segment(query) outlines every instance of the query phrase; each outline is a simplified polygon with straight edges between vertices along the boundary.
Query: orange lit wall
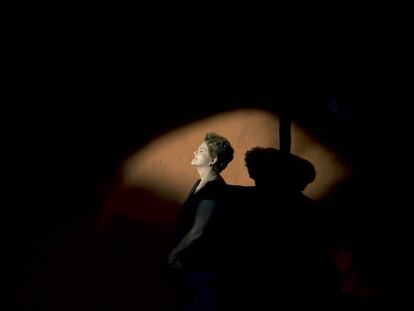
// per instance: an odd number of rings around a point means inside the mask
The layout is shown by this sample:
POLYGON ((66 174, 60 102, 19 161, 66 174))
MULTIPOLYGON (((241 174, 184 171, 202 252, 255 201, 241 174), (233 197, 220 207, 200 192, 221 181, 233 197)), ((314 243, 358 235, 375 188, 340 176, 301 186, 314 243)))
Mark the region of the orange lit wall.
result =
MULTIPOLYGON (((76 309, 80 302, 88 301, 91 306, 97 306, 111 301, 115 307, 125 306, 125 309, 146 310, 165 310, 174 303, 175 296, 161 269, 163 261, 171 248, 169 242, 173 231, 173 227, 181 205, 198 176, 196 171, 190 165, 193 153, 202 141, 207 132, 214 131, 227 137, 231 142, 235 150, 234 159, 222 174, 228 184, 253 185, 253 181, 248 176, 244 161, 244 152, 255 146, 279 148, 279 116, 266 111, 251 108, 227 112, 197 121, 171 131, 153 140, 138 150, 119 166, 119 179, 109 193, 97 227, 102 230, 96 237, 95 251, 91 253, 81 250, 66 249, 68 261, 56 259, 56 265, 49 273, 50 306, 60 309, 63 300, 68 310, 76 309), (69 285, 76 284, 76 288, 69 285)), ((305 193, 315 199, 321 199, 348 178, 351 172, 342 159, 299 126, 292 123, 292 152, 312 162, 315 166, 317 173, 316 180, 306 189, 305 193)))
MULTIPOLYGON (((251 185, 255 184, 248 176, 244 161, 244 153, 253 146, 272 147, 279 148, 279 121, 278 116, 266 111, 251 109, 245 109, 225 113, 199 121, 164 135, 153 141, 127 160, 123 168, 123 185, 143 188, 163 196, 175 202, 182 202, 198 175, 190 164, 194 151, 202 141, 207 132, 214 131, 228 138, 235 149, 234 159, 222 174, 228 184, 251 185)), ((335 153, 324 146, 303 129, 293 123, 292 128, 292 152, 312 162, 315 166, 317 173, 317 179, 306 189, 305 193, 315 199, 319 199, 335 185, 343 181, 349 176, 350 170, 347 166, 335 153)))
MULTIPOLYGON (((244 155, 247 150, 255 146, 279 148, 279 119, 277 115, 267 111, 255 109, 242 109, 224 113, 200 120, 169 132, 157 138, 139 150, 124 162, 121 168, 121 179, 105 213, 105 218, 115 213, 125 214, 142 220, 146 219, 152 221, 174 219, 178 210, 198 176, 190 164, 194 152, 204 138, 207 132, 214 131, 228 138, 235 149, 234 159, 221 174, 228 183, 248 186, 255 185, 249 177, 244 162, 244 155)), ((346 163, 331 150, 322 144, 310 134, 296 124, 292 124, 292 139, 291 152, 308 160, 314 164, 317 174, 316 180, 305 189, 305 194, 318 201, 348 178, 351 172, 346 163)))

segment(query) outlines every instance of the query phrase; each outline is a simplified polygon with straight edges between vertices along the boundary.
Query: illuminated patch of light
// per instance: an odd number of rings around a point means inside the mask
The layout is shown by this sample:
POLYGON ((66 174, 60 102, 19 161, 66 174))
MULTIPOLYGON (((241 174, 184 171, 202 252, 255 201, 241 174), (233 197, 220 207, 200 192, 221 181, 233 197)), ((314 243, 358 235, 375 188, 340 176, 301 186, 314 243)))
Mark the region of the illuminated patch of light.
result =
POLYGON ((126 162, 123 168, 123 181, 125 186, 133 186, 148 190, 174 202, 182 203, 198 176, 197 172, 190 164, 195 150, 203 140, 207 132, 215 132, 228 138, 235 150, 234 159, 221 174, 228 184, 253 185, 253 181, 249 177, 244 162, 244 155, 245 151, 255 146, 278 147, 279 143, 279 124, 278 117, 269 112, 256 109, 242 109, 217 115, 195 122, 166 134, 154 140, 136 153, 126 162))
POLYGON ((291 153, 295 154, 309 161, 314 165, 316 172, 316 177, 315 181, 308 185, 304 192, 308 196, 316 200, 322 199, 343 182, 349 178, 352 173, 351 169, 347 163, 332 150, 328 147, 324 145, 319 141, 310 133, 295 123, 293 123, 291 127, 291 153))
MULTIPOLYGON (((194 182, 199 177, 196 171, 190 165, 193 153, 204 138, 207 132, 216 132, 228 138, 235 150, 234 159, 222 173, 227 183, 248 186, 255 185, 248 175, 244 160, 244 155, 247 150, 255 146, 279 148, 279 118, 271 112, 255 109, 244 109, 224 113, 201 120, 175 130, 156 139, 138 151, 125 162, 123 170, 123 187, 137 187, 151 192, 173 202, 182 203, 185 199, 194 182)), ((316 200, 321 199, 342 182, 350 176, 351 170, 340 157, 305 130, 296 124, 292 124, 292 142, 291 149, 292 153, 302 157, 314 164, 317 173, 316 180, 305 189, 305 194, 316 200)))

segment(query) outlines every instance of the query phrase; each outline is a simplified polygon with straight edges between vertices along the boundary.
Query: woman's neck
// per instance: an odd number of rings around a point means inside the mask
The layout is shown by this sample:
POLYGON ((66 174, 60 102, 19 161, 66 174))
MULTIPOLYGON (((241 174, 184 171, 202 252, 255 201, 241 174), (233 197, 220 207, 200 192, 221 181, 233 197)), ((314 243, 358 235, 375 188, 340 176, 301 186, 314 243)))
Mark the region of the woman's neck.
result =
POLYGON ((218 179, 219 174, 211 169, 213 168, 198 168, 197 170, 200 176, 200 182, 197 188, 197 191, 203 187, 207 182, 212 181, 218 179))
POLYGON ((197 168, 197 170, 200 176, 201 182, 206 182, 217 179, 218 175, 218 173, 214 171, 211 167, 206 168, 204 167, 199 167, 201 168, 197 168))

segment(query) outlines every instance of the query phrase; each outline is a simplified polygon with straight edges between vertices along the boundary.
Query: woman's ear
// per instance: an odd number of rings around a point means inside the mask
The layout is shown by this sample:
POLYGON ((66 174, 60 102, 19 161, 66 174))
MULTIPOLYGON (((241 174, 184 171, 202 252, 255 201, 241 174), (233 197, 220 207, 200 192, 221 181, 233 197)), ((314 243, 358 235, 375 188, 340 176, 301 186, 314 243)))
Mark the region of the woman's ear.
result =
POLYGON ((210 162, 209 165, 212 166, 217 162, 217 157, 213 158, 210 162))

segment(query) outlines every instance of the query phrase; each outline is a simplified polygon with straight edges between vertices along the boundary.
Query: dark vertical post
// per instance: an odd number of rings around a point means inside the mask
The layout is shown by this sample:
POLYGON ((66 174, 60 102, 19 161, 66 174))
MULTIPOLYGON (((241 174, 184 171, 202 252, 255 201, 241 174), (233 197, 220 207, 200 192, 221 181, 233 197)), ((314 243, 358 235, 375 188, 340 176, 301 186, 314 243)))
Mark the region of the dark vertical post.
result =
POLYGON ((279 132, 280 148, 281 152, 288 154, 290 153, 291 149, 291 118, 289 109, 285 107, 283 107, 280 112, 279 119, 279 132))

